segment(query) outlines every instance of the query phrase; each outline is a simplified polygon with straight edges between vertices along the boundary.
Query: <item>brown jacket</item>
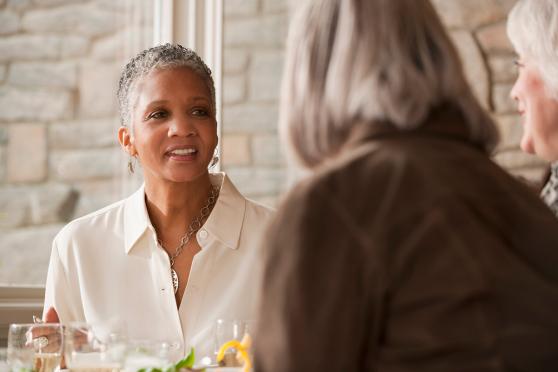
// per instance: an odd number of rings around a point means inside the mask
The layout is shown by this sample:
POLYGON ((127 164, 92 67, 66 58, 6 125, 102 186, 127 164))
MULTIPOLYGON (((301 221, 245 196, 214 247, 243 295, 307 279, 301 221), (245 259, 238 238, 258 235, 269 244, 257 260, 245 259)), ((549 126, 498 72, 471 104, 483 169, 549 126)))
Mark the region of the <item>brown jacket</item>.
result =
POLYGON ((464 123, 455 112, 435 114, 421 130, 398 132, 387 125, 374 129, 360 129, 341 156, 294 190, 283 204, 270 230, 260 320, 255 342, 256 372, 282 371, 473 372, 503 371, 558 372, 558 221, 534 192, 515 180, 490 160, 480 148, 467 139, 464 123))

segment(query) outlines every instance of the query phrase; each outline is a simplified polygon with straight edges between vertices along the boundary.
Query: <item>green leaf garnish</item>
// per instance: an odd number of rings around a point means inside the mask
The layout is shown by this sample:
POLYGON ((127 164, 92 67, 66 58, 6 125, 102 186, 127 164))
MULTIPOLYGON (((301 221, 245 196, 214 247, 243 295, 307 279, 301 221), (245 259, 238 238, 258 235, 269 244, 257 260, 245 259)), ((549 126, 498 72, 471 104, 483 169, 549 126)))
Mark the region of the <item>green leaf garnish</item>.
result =
POLYGON ((192 347, 187 357, 181 360, 174 366, 177 371, 182 368, 192 368, 195 362, 195 355, 194 348, 192 347))

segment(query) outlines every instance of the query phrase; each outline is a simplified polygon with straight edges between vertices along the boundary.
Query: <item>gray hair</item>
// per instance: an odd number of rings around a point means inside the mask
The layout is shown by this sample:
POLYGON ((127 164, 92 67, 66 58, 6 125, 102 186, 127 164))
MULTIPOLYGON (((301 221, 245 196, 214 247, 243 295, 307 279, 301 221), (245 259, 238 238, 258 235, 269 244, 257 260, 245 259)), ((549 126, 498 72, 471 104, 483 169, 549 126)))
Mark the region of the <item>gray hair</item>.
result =
POLYGON ((517 52, 522 56, 526 56, 532 58, 540 73, 548 92, 553 98, 558 99, 558 1, 554 0, 520 0, 516 4, 509 15, 507 25, 507 30, 508 36, 517 52))
POLYGON ((186 67, 190 69, 201 77, 205 83, 210 93, 211 107, 214 114, 216 106, 215 91, 215 87, 211 71, 199 56, 193 51, 178 44, 168 44, 152 47, 143 51, 130 60, 124 69, 121 75, 117 94, 118 98, 121 123, 123 126, 127 126, 131 120, 130 95, 135 85, 140 79, 156 69, 169 69, 181 67, 186 67))
POLYGON ((312 167, 337 154, 345 143, 353 126, 360 123, 373 124, 378 121, 389 121, 401 130, 413 129, 422 124, 432 109, 444 103, 452 104, 462 112, 467 122, 471 139, 490 151, 498 140, 498 132, 492 120, 474 97, 466 81, 459 57, 432 5, 426 0, 306 0, 295 14, 289 30, 285 71, 282 89, 280 128, 283 137, 303 166, 312 167))

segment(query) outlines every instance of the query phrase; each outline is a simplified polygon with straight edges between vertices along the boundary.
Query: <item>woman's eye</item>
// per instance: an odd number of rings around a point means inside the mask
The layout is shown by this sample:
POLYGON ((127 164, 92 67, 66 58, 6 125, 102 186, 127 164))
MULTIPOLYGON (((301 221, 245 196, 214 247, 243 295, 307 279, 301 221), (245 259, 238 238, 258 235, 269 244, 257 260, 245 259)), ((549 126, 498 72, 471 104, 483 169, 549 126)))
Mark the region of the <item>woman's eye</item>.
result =
POLYGON ((519 59, 515 59, 513 62, 516 67, 519 68, 524 67, 524 65, 519 59))
POLYGON ((167 113, 164 111, 157 111, 148 115, 147 119, 162 119, 166 117, 167 117, 167 113))
POLYGON ((205 117, 209 116, 209 110, 201 108, 196 108, 191 111, 192 115, 200 117, 205 117))

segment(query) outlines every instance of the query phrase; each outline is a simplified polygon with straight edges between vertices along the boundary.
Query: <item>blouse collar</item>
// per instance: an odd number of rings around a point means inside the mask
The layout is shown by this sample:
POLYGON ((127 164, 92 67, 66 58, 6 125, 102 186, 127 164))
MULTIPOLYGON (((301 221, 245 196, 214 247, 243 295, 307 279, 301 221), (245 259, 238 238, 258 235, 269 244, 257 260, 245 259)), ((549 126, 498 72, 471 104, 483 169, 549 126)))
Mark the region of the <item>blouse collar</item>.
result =
MULTIPOLYGON (((211 213, 202 228, 217 240, 230 249, 236 249, 238 248, 246 206, 246 201, 224 172, 210 174, 210 179, 212 184, 220 189, 217 201, 211 213)), ((125 201, 124 218, 124 238, 125 250, 127 255, 144 234, 149 230, 154 231, 148 215, 145 199, 145 185, 143 185, 125 201)))

